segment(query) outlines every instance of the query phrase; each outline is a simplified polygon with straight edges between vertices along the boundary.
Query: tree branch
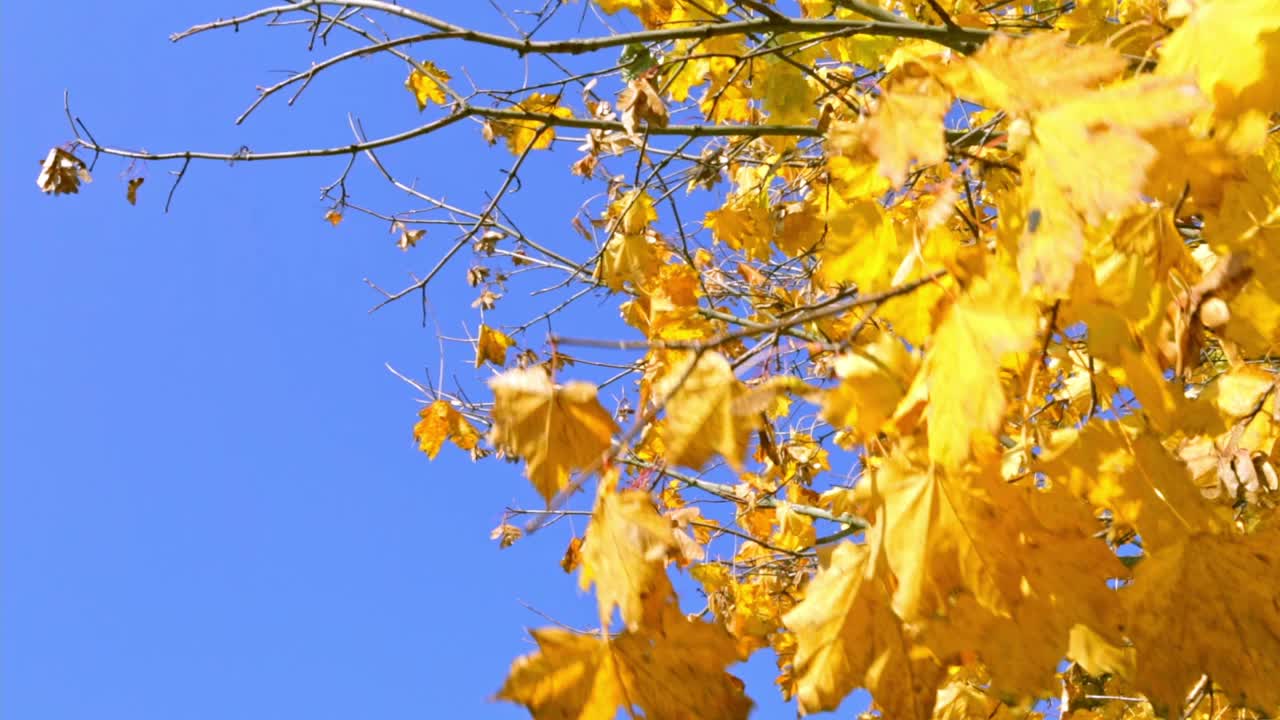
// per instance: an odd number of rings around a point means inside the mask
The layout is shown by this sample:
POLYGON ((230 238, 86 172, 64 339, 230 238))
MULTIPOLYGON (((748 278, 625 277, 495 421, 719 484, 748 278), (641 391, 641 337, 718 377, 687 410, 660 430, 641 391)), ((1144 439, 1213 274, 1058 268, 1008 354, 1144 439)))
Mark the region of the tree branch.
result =
POLYGON ((381 0, 308 0, 287 5, 267 7, 238 16, 198 25, 171 36, 174 42, 199 33, 221 28, 232 27, 264 17, 283 14, 326 5, 334 5, 373 10, 410 20, 434 29, 438 32, 426 39, 454 39, 514 51, 521 55, 538 54, 581 54, 603 49, 684 39, 706 40, 711 38, 748 33, 853 32, 859 34, 931 40, 964 53, 972 52, 995 32, 984 29, 928 25, 846 0, 840 4, 866 15, 874 15, 879 19, 865 20, 818 19, 771 17, 624 33, 608 36, 547 41, 518 38, 473 30, 381 0))

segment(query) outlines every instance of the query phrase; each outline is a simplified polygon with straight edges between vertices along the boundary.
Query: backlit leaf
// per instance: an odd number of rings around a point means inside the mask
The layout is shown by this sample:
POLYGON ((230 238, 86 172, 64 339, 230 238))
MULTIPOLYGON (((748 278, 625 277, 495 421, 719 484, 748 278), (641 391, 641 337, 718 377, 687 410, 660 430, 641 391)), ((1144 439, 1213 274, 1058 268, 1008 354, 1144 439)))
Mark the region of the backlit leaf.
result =
POLYGON ((1000 364, 1005 355, 1031 349, 1037 333, 1037 313, 1034 304, 1013 285, 1014 281, 1006 273, 997 273, 991 280, 980 279, 949 310, 938 327, 924 359, 924 370, 928 379, 929 400, 928 411, 930 457, 948 467, 958 467, 968 457, 974 432, 992 436, 999 430, 1004 416, 1005 402, 1000 380, 1000 364))
POLYGON ((578 381, 556 386, 540 367, 510 370, 490 380, 489 384, 494 394, 492 444, 506 454, 526 460, 526 474, 547 503, 568 484, 570 472, 597 465, 610 444, 611 436, 618 430, 615 421, 598 403, 595 385, 578 381))
POLYGON ((676 551, 671 522, 659 515, 647 493, 636 490, 615 492, 602 485, 584 543, 580 585, 584 590, 595 584, 602 625, 608 627, 614 606, 619 608, 624 627, 632 631, 658 625, 663 608, 674 596, 664 568, 668 555, 676 551))
POLYGON ((504 333, 485 325, 481 325, 476 342, 475 367, 480 368, 486 361, 497 367, 505 367, 507 350, 514 345, 515 341, 504 333))
POLYGON ((669 462, 696 469, 703 467, 715 455, 720 453, 733 468, 742 467, 751 433, 758 420, 758 414, 741 413, 736 408, 737 401, 745 392, 745 387, 736 377, 727 359, 718 353, 708 352, 696 358, 691 356, 679 367, 671 371, 665 380, 661 392, 671 396, 666 405, 666 421, 662 428, 669 462))
MULTIPOLYGON (((546 149, 551 147, 556 135, 555 130, 542 119, 512 119, 510 120, 494 120, 489 126, 494 136, 506 138, 508 148, 513 155, 521 155, 532 149, 546 149)), ((559 105, 557 96, 545 93, 533 93, 515 106, 515 109, 532 114, 563 118, 572 117, 572 111, 559 105)))
POLYGON ((414 96, 420 111, 426 108, 428 104, 445 105, 448 99, 444 85, 451 80, 451 76, 431 62, 423 60, 417 63, 405 83, 406 87, 414 96))

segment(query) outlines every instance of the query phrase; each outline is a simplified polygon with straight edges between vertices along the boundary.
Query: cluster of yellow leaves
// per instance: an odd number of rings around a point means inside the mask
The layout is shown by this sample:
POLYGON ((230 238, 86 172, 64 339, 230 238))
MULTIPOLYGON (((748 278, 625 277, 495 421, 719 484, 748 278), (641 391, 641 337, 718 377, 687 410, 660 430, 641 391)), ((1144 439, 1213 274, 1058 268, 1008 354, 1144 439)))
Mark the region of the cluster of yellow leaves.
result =
MULTIPOLYGON (((618 427, 587 382, 554 383, 542 368, 512 370, 493 379, 492 444, 525 462, 527 474, 549 506, 586 474, 601 474, 590 525, 564 561, 598 597, 601 636, 537 630, 538 652, 517 660, 499 697, 524 704, 538 717, 613 718, 620 708, 644 717, 743 717, 751 705, 725 667, 766 646, 777 653, 782 689, 806 713, 835 709, 855 688, 866 688, 885 718, 1013 718, 1066 683, 1065 716, 1088 720, 1130 712, 1089 698, 1088 685, 1146 697, 1131 716, 1177 713, 1203 674, 1234 707, 1280 711, 1280 534, 1280 409, 1275 351, 1280 349, 1280 91, 1280 6, 1271 0, 1222 0, 985 7, 958 0, 897 6, 904 21, 983 29, 996 17, 1052 30, 986 35, 965 54, 925 40, 780 32, 764 42, 747 34, 678 35, 655 66, 628 80, 616 107, 589 100, 590 116, 620 122, 625 132, 590 151, 590 178, 605 155, 653 141, 640 137, 680 111, 713 122, 813 127, 814 145, 776 129, 690 153, 689 192, 727 180, 729 188, 702 217, 703 242, 661 235, 669 189, 612 179, 599 227, 607 228, 590 280, 622 296, 622 319, 646 338, 633 375, 641 425, 630 449, 612 446, 618 427), (714 623, 682 616, 668 571, 673 564, 699 583, 714 623), (857 452, 857 485, 816 486, 841 461, 834 448, 857 452), (696 487, 734 508, 716 525, 680 494, 696 487), (735 539, 732 560, 709 560, 710 527, 735 539), (649 492, 667 472, 662 514, 649 492)), ((597 0, 606 14, 629 10, 647 29, 677 29, 786 12, 769 1, 597 0)), ((434 456, 445 439, 474 448, 477 435, 451 405, 435 403, 419 425, 423 450, 434 456)), ((489 123, 515 154, 550 145, 553 131, 542 119, 489 123)), ((503 367, 511 338, 482 325, 475 360, 503 367)), ((856 21, 866 11, 826 0, 801 0, 804 17, 856 21)), ((550 120, 570 116, 553 95, 532 94, 517 107, 550 120)), ((423 106, 445 75, 425 65, 412 88, 423 106)))
POLYGON ((604 248, 601 260, 596 271, 596 278, 612 290, 621 290, 624 283, 629 281, 641 287, 653 274, 657 261, 656 241, 649 228, 658 218, 651 195, 643 192, 628 192, 621 196, 610 205, 606 220, 611 233, 604 248))
POLYGON ((681 615, 665 566, 668 559, 681 553, 677 523, 658 514, 647 491, 616 489, 616 473, 603 478, 581 551, 581 587, 595 586, 601 616, 602 636, 580 635, 559 628, 533 631, 540 650, 517 660, 498 697, 526 705, 535 718, 573 717, 606 720, 616 717, 620 708, 642 711, 646 717, 685 717, 691 708, 698 708, 701 716, 734 720, 745 718, 752 704, 742 691, 742 682, 724 671, 740 657, 731 636, 720 626, 681 615), (625 628, 619 635, 606 635, 616 606, 625 628))
MULTIPOLYGON (((648 32, 559 47, 570 54, 626 45, 616 105, 583 82, 587 121, 574 122, 563 92, 518 93, 505 107, 484 109, 450 89, 451 75, 430 61, 414 62, 405 84, 420 109, 452 104, 518 157, 551 146, 564 124, 590 130, 576 175, 606 179, 603 244, 581 264, 522 237, 498 253, 495 227, 474 239, 477 254, 560 271, 601 294, 620 294, 622 322, 644 337, 612 348, 639 351, 612 381, 623 397, 615 419, 590 381, 553 379, 574 360, 554 349, 544 365, 525 347, 516 368, 491 377, 492 405, 437 396, 420 411, 413 437, 431 459, 449 442, 478 458, 491 452, 520 463, 551 516, 593 478, 597 488, 589 526, 562 561, 598 599, 600 634, 536 630, 537 651, 516 661, 499 697, 526 705, 536 718, 745 718, 752 703, 726 667, 767 646, 778 656, 780 688, 806 713, 835 709, 854 688, 867 688, 882 716, 917 720, 1026 717, 1033 703, 1062 687, 1067 718, 1218 717, 1195 693, 1224 698, 1241 717, 1280 714, 1280 150, 1280 2, 1271 0, 1089 0, 1027 3, 722 0, 594 0, 605 14, 629 11, 648 32), (671 568, 700 584, 712 621, 681 613, 671 568), (716 190, 716 206, 697 205, 701 228, 682 220, 673 188, 716 190), (635 150, 633 175, 605 166, 635 150), (717 503, 698 507, 683 494, 698 491, 717 503), (712 555, 732 541, 729 560, 712 555), (619 437, 621 417, 637 423, 619 437)), ((74 194, 90 177, 85 161, 56 147, 42 161, 36 184, 47 194, 74 194)), ((481 323, 473 364, 505 368, 515 339, 481 323)), ((478 306, 493 309, 506 276, 476 265, 470 285, 487 284, 478 306)), ((556 47, 463 33, 458 38, 530 51, 556 47)), ((427 233, 399 220, 390 228, 405 251, 427 233)), ((505 518, 493 536, 505 547, 524 534, 505 518)), ((81 137, 68 146, 140 158, 81 137)), ((135 204, 143 177, 129 169, 125 200, 135 204)), ((505 219, 494 202, 476 228, 505 219)), ((341 224, 345 194, 323 217, 341 224)))

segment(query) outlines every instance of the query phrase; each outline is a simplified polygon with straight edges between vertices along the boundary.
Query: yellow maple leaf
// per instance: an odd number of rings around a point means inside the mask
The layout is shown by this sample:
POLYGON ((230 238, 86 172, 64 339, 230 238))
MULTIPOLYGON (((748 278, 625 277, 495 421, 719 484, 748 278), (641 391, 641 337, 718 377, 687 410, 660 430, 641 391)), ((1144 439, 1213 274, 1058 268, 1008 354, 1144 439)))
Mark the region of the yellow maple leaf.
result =
POLYGON ((736 377, 727 359, 719 353, 707 352, 697 356, 691 354, 682 365, 674 369, 664 378, 659 393, 671 396, 666 404, 663 437, 669 463, 700 469, 718 452, 732 467, 741 470, 752 430, 756 427, 759 414, 743 413, 736 407, 746 388, 736 377))
POLYGON ((436 457, 445 440, 449 440, 463 450, 473 450, 480 440, 480 433, 447 400, 439 399, 422 409, 419 413, 420 420, 413 428, 414 436, 419 444, 419 449, 431 459, 436 457))
MULTIPOLYGON (((1023 717, 1017 711, 984 689, 983 684, 965 676, 970 673, 958 668, 952 668, 955 673, 953 679, 938 690, 935 710, 932 718, 936 720, 1010 720, 1015 717, 1023 717)), ((1070 720, 1098 720, 1073 716, 1070 720)), ((1036 717, 1033 713, 1027 717, 1036 717)))
POLYGON ((665 569, 666 558, 676 549, 672 523, 658 514, 647 492, 639 490, 614 491, 603 481, 585 540, 580 586, 584 590, 595 584, 602 627, 608 627, 614 607, 619 608, 622 620, 627 629, 632 631, 657 625, 664 607, 674 596, 665 569))
MULTIPOLYGON (((716 328, 709 319, 699 312, 698 299, 702 295, 700 275, 697 269, 682 262, 662 264, 640 288, 636 298, 621 305, 622 319, 654 340, 682 341, 706 339, 713 335, 716 328)), ((661 357, 654 357, 656 362, 648 366, 655 371, 664 371, 670 365, 661 357)), ((653 354, 661 356, 665 351, 653 354)))
POLYGON ((1261 409, 1267 395, 1277 385, 1277 376, 1260 366, 1241 364, 1232 368, 1217 380, 1216 404, 1224 416, 1233 420, 1255 414, 1261 409))
POLYGON ((1036 33, 1023 38, 1012 38, 1001 35, 993 37, 976 53, 950 68, 944 79, 959 95, 989 108, 1020 114, 1059 104, 1072 95, 1092 89, 1102 82, 1114 78, 1126 68, 1126 62, 1118 51, 1100 44, 1069 46, 1067 33, 1036 33))
POLYGON ((653 198, 647 191, 633 190, 624 193, 611 203, 605 215, 606 219, 610 221, 615 231, 630 234, 643 234, 658 217, 653 198))
POLYGON ((444 105, 448 99, 444 84, 451 80, 451 76, 431 62, 426 60, 416 63, 405 83, 406 88, 414 95, 420 111, 424 110, 428 104, 444 105))
POLYGON ((974 594, 981 606, 997 613, 1008 613, 1013 599, 1018 597, 1022 571, 1016 561, 1019 504, 1008 495, 1011 491, 1000 477, 986 477, 979 472, 946 472, 937 466, 927 467, 921 462, 922 451, 909 445, 895 449, 872 475, 871 495, 885 519, 874 524, 868 543, 882 548, 889 567, 899 580, 892 605, 900 617, 910 622, 921 618, 944 603, 954 590, 964 587, 974 594))
POLYGON ((1034 141, 1029 145, 1024 166, 1027 217, 1019 249, 1018 263, 1025 287, 1039 286, 1052 296, 1065 297, 1085 249, 1085 226, 1098 224, 1108 215, 1141 202, 1148 169, 1156 159, 1157 150, 1141 133, 1186 122, 1203 104, 1203 99, 1191 84, 1162 78, 1142 77, 1094 92, 1084 94, 1037 115, 1032 126, 1034 141), (1088 154, 1078 151, 1085 146, 1092 150, 1088 154))
POLYGON ((1134 79, 1072 99, 1036 116, 1032 128, 1037 156, 1028 155, 1028 164, 1035 164, 1038 170, 1049 173, 1088 223, 1097 223, 1108 213, 1121 209, 1138 200, 1147 167, 1153 160, 1157 151, 1139 133, 1183 123, 1205 104, 1202 95, 1190 84, 1176 80, 1148 76, 1134 79), (1080 147, 1091 147, 1088 162, 1080 147))
POLYGON ((805 600, 784 616, 784 623, 796 636, 798 647, 793 664, 801 713, 834 710, 855 687, 866 687, 886 717, 906 720, 930 718, 942 669, 930 652, 916 643, 911 632, 890 607, 891 596, 881 570, 877 570, 870 547, 845 542, 835 549, 829 565, 821 571, 806 591, 805 600))
POLYGON ((748 123, 757 119, 758 113, 752 104, 752 95, 748 89, 743 88, 739 80, 720 87, 710 87, 699 101, 699 108, 707 119, 717 123, 748 123))
POLYGON ((886 92, 872 114, 861 129, 861 133, 869 149, 879 160, 879 172, 897 188, 905 182, 908 169, 913 161, 921 166, 936 164, 946 159, 943 119, 951 102, 934 83, 914 85, 899 85, 886 92))
POLYGON ((595 466, 609 447, 611 437, 618 429, 613 419, 597 401, 597 388, 590 383, 575 381, 560 385, 555 385, 540 367, 509 370, 488 382, 494 393, 492 443, 509 456, 522 458, 527 462, 526 474, 548 504, 567 484, 570 472, 595 466))
POLYGON ((877 201, 869 199, 846 201, 843 197, 833 194, 825 201, 824 214, 827 226, 819 252, 821 263, 819 270, 820 280, 825 286, 837 286, 843 284, 856 284, 860 291, 872 292, 884 289, 891 285, 895 270, 910 247, 906 237, 907 231, 877 201))
POLYGON ((615 720, 622 708, 639 710, 645 718, 673 720, 695 716, 709 720, 745 720, 753 703, 743 694, 741 682, 724 669, 739 659, 733 641, 720 626, 687 619, 677 613, 668 613, 660 633, 626 633, 607 639, 552 627, 532 631, 539 650, 516 660, 497 698, 525 705, 535 720, 615 720))
POLYGON ((1015 552, 1023 573, 1019 595, 1014 598, 1006 611, 997 612, 983 606, 973 594, 955 593, 948 603, 945 616, 936 616, 922 623, 921 641, 947 664, 977 657, 989 673, 991 689, 1003 696, 1032 697, 1050 692, 1058 686, 1052 669, 1071 648, 1071 636, 1078 628, 1103 630, 1095 636, 1121 643, 1118 601, 1114 591, 1106 586, 1108 580, 1123 573, 1123 568, 1103 542, 1083 535, 1052 535, 1032 526, 1023 530, 1035 539, 1015 552))
MULTIPOLYGON (((507 139, 508 148, 513 155, 521 155, 531 149, 548 149, 555 139, 555 129, 540 119, 495 120, 490 125, 493 135, 507 139)), ((558 96, 547 93, 533 93, 516 105, 515 109, 528 113, 563 118, 572 118, 572 111, 558 105, 558 96)))
POLYGON ((1044 455, 1043 471, 1052 482, 1059 483, 1098 508, 1111 511, 1115 523, 1136 529, 1148 547, 1157 548, 1176 543, 1189 532, 1200 532, 1219 528, 1219 523, 1184 467, 1151 434, 1137 432, 1118 423, 1090 422, 1082 431, 1063 431, 1044 455))
POLYGON ((498 367, 503 367, 506 362, 507 350, 515 344, 514 340, 504 333, 485 325, 480 325, 476 344, 476 351, 474 363, 477 368, 481 367, 486 361, 498 367))
POLYGON ((1244 160, 1237 170, 1237 176, 1225 184, 1221 206, 1214 212, 1206 214, 1206 226, 1215 230, 1206 236, 1217 255, 1223 256, 1232 251, 1247 253, 1252 273, 1231 303, 1230 317, 1221 334, 1241 346, 1250 355, 1262 355, 1280 348, 1280 248, 1280 188, 1280 135, 1274 133, 1259 153, 1244 160))
POLYGON ((694 562, 699 562, 705 559, 706 553, 703 546, 710 542, 712 529, 719 524, 713 519, 701 517, 701 509, 691 506, 685 506, 666 512, 662 515, 672 526, 671 533, 676 551, 673 558, 679 567, 683 568, 694 562))
POLYGON ((613 14, 625 9, 635 14, 647 28, 655 28, 664 24, 671 16, 676 0, 597 0, 600 9, 609 14, 613 14))
MULTIPOLYGON (((873 200, 882 197, 892 186, 878 170, 878 164, 874 158, 864 152, 850 155, 829 154, 827 164, 833 191, 846 201, 865 200, 873 200)), ((840 141, 851 150, 857 148, 857 127, 855 123, 839 122, 832 125, 828 135, 834 137, 842 137, 840 141)))
MULTIPOLYGON (((664 67, 671 66, 672 70, 665 74, 665 90, 672 99, 679 103, 686 102, 692 88, 709 80, 715 85, 722 86, 726 83, 736 64, 735 59, 746 51, 742 36, 725 35, 677 42, 673 51, 664 62, 664 67)), ((674 24, 686 25, 718 21, 728 10, 727 3, 722 0, 713 2, 680 2, 676 7, 670 22, 674 24)))
POLYGON ((703 223, 705 227, 711 231, 714 239, 744 253, 749 260, 767 261, 773 255, 773 248, 770 242, 772 234, 770 213, 768 207, 736 196, 729 199, 724 206, 706 213, 703 223))
POLYGON ((630 281, 638 287, 651 277, 657 268, 657 248, 649 227, 658 218, 652 196, 647 192, 629 191, 610 204, 605 216, 611 231, 595 273, 595 279, 614 291, 621 290, 625 282, 630 281))
POLYGON ((765 57, 756 79, 752 82, 752 90, 756 97, 762 100, 763 107, 769 114, 772 121, 779 124, 802 124, 810 121, 816 114, 815 101, 819 94, 817 86, 810 84, 805 68, 790 56, 785 60, 772 54, 765 57))
POLYGON ((1280 705, 1280 608, 1275 599, 1280 583, 1280 533, 1274 531, 1246 536, 1197 534, 1186 536, 1181 542, 1153 553, 1138 565, 1133 583, 1122 591, 1129 613, 1127 631, 1137 650, 1136 686, 1157 706, 1178 711, 1191 688, 1203 673, 1208 673, 1232 703, 1270 714, 1280 705))
POLYGON ((1280 6, 1273 0, 1216 0, 1197 4, 1188 18, 1162 45, 1158 74, 1175 78, 1189 75, 1194 77, 1200 88, 1215 104, 1215 113, 1221 118, 1231 119, 1250 111, 1273 112, 1280 104, 1280 86, 1273 75, 1280 62, 1280 6))
POLYGON ((655 269, 657 254, 654 244, 646 234, 616 233, 610 237, 606 243, 593 278, 615 292, 622 289, 627 281, 639 286, 650 278, 655 269))
POLYGON ((791 503, 780 501, 776 504, 774 522, 777 528, 771 538, 771 544, 789 551, 798 552, 812 548, 816 541, 816 530, 812 518, 795 511, 791 503))
POLYGON ((1037 310, 1034 304, 1014 286, 1015 281, 1007 272, 996 272, 992 278, 979 278, 949 310, 936 330, 924 360, 929 393, 928 412, 930 458, 948 467, 959 467, 969 455, 973 433, 994 435, 1002 425, 1006 403, 1000 379, 1000 362, 1006 354, 1028 350, 1034 343, 1037 332, 1037 310))
POLYGON ((840 384, 822 395, 822 413, 825 420, 835 426, 853 428, 862 437, 870 436, 878 431, 882 423, 891 417, 910 386, 919 364, 918 356, 908 352, 900 339, 887 332, 882 332, 874 341, 836 358, 834 365, 840 384))
POLYGON ((1122 642, 1120 604, 1108 582, 1127 573, 1106 543, 1096 537, 1098 523, 1087 507, 1061 488, 1011 485, 991 468, 938 478, 937 496, 886 498, 885 517, 885 553, 891 567, 913 569, 918 555, 927 563, 930 579, 949 578, 940 586, 931 586, 927 614, 919 620, 920 638, 944 664, 979 659, 990 674, 990 688, 1001 695, 1023 697, 1042 695, 1056 685, 1053 668, 1070 648, 1071 637, 1082 628, 1111 643, 1122 642), (899 517, 895 531, 895 504, 914 514, 932 505, 938 514, 929 531, 940 533, 909 545, 908 532, 916 526, 899 517))

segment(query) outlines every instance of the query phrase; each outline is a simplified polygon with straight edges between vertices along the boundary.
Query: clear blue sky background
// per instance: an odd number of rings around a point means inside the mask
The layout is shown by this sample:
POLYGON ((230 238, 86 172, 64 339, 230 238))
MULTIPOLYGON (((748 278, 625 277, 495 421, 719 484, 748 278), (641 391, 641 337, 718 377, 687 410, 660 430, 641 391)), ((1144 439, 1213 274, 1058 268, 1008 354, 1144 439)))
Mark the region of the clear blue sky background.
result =
MULTIPOLYGON (((418 377, 435 372, 441 355, 435 329, 457 337, 475 322, 461 263, 432 296, 432 325, 423 329, 415 302, 366 313, 377 298, 362 279, 397 288, 434 263, 449 233, 431 233, 413 253, 401 254, 383 225, 352 217, 336 230, 325 223, 317 189, 341 172, 342 159, 231 167, 213 162, 191 167, 167 216, 162 210, 172 165, 147 166, 137 208, 125 204, 124 162, 104 158, 80 196, 44 197, 33 183, 46 150, 71 138, 62 111, 63 88, 99 141, 159 151, 196 147, 218 151, 282 149, 350 142, 345 114, 355 112, 375 136, 421 123, 396 62, 366 61, 321 77, 293 110, 271 102, 242 128, 230 122, 262 86, 329 53, 307 54, 302 32, 251 27, 170 44, 170 32, 257 6, 239 0, 185 3, 140 1, 4 3, 0 42, 3 106, 2 205, 0 511, 0 717, 10 720, 181 718, 324 718, 525 717, 523 708, 488 702, 514 657, 531 650, 524 628, 546 623, 525 604, 573 625, 590 626, 595 602, 556 567, 571 529, 564 524, 501 552, 488 536, 508 503, 536 507, 537 499, 514 465, 474 464, 451 446, 430 464, 411 441, 416 392, 384 369, 384 361, 418 377)), ((386 155, 398 170, 466 205, 497 185, 510 158, 501 147, 489 151, 469 127, 386 155)), ((590 191, 564 171, 573 153, 557 152, 534 162, 560 183, 531 185, 512 204, 528 234, 573 243, 567 220, 590 191)), ((772 658, 765 654, 736 671, 747 679, 761 718, 791 715, 774 692, 772 658)), ((423 2, 417 5, 453 20, 503 27, 487 3, 423 2)), ((357 200, 392 211, 413 206, 361 169, 353 185, 357 200)), ((468 69, 483 79, 523 72, 513 56, 468 58, 468 69)), ((614 306, 591 301, 573 317, 583 335, 614 317, 614 306)), ((461 383, 478 389, 487 373, 464 365, 466 347, 448 350, 461 383)), ((513 305, 493 315, 495 325, 527 317, 528 307, 513 305)), ((428 57, 456 70, 456 49, 440 45, 428 57)))

